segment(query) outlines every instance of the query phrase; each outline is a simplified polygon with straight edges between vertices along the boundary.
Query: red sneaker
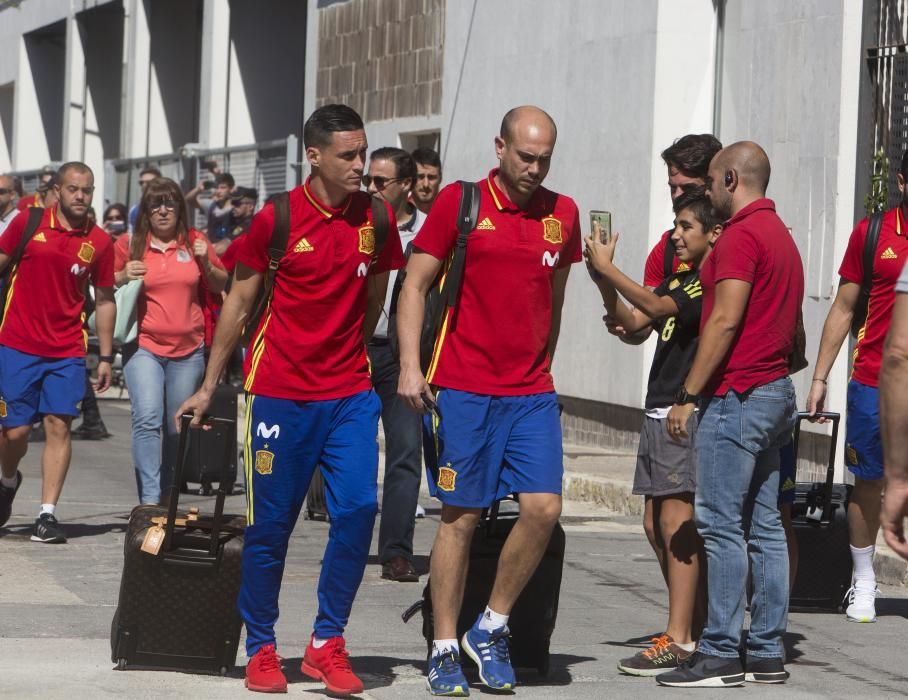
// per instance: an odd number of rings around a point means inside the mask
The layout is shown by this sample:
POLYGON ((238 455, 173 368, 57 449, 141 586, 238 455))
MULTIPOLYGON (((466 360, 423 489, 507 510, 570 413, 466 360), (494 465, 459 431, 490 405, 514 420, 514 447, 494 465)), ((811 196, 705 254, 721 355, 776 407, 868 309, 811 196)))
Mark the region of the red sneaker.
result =
POLYGON ((247 663, 245 683, 246 688, 253 691, 273 693, 287 693, 287 680, 281 669, 280 663, 281 659, 277 654, 274 645, 269 644, 260 648, 247 663))
POLYGON ((314 639, 313 635, 305 651, 300 671, 311 678, 323 681, 331 693, 342 695, 349 695, 363 692, 364 687, 362 682, 353 672, 348 659, 348 653, 345 648, 345 639, 339 636, 331 638, 319 649, 314 648, 312 643, 314 639))

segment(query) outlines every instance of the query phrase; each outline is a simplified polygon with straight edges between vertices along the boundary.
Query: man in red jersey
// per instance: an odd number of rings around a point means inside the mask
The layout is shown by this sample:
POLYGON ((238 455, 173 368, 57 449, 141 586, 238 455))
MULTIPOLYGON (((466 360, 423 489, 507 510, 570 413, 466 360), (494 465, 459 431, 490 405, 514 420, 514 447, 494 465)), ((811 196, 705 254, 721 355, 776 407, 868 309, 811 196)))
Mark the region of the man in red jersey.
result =
MULTIPOLYGON (((305 184, 289 192, 290 233, 269 303, 247 353, 245 370, 247 398, 245 449, 247 518, 238 606, 247 631, 246 688, 264 692, 286 692, 287 684, 276 650, 275 625, 278 615, 278 598, 288 543, 315 469, 322 467, 331 525, 318 587, 318 614, 302 664, 302 673, 325 682, 330 692, 344 695, 363 691, 363 685, 350 666, 343 635, 366 564, 377 507, 377 426, 381 402, 372 389, 365 344, 373 333, 384 301, 389 271, 403 266, 404 260, 393 212, 386 205, 390 226, 383 250, 377 251, 370 196, 360 190, 368 144, 360 116, 346 105, 326 105, 316 110, 304 125, 304 143, 312 174, 305 184)), ((219 318, 205 380, 198 393, 185 402, 178 413, 195 412, 197 422, 208 405, 262 285, 275 216, 273 204, 268 204, 255 216, 239 252, 234 281, 219 318)))
MULTIPOLYGON (((881 228, 873 259, 872 279, 866 320, 859 333, 854 351, 853 368, 847 391, 847 417, 845 447, 845 464, 855 478, 847 513, 853 568, 853 584, 848 594, 847 619, 856 622, 875 622, 876 577, 873 567, 873 556, 880 523, 881 494, 884 483, 884 468, 879 406, 879 379, 883 346, 889 329, 896 296, 895 287, 908 255, 908 150, 903 155, 897 181, 903 197, 900 205, 882 214, 881 228)), ((840 280, 838 290, 824 325, 807 406, 810 413, 824 410, 828 375, 844 340, 849 331, 864 279, 864 248, 870 220, 866 218, 858 223, 851 235, 839 270, 840 280)))
MULTIPOLYGON (((105 391, 111 381, 112 339, 116 310, 113 294, 113 248, 110 236, 87 219, 94 191, 93 172, 82 162, 65 163, 56 174, 55 197, 58 204, 45 210, 40 225, 26 245, 21 259, 12 274, 0 334, 0 420, 4 438, 0 444, 0 527, 9 519, 13 498, 23 479, 17 467, 27 451, 32 424, 42 418, 47 440, 42 457, 42 505, 31 540, 46 543, 62 543, 66 541, 54 514, 71 460, 70 426, 84 394, 86 340, 83 334, 83 310, 88 283, 95 286, 97 331, 101 353, 96 391, 105 391)), ((23 212, 11 223, 0 240, 0 269, 6 268, 25 231, 30 214, 23 212)))
POLYGON ((400 365, 399 394, 412 409, 423 412, 433 401, 432 385, 436 390, 438 422, 430 420, 438 448, 437 465, 427 465, 431 492, 442 501, 442 519, 431 554, 431 580, 435 636, 427 680, 430 692, 436 695, 466 695, 469 690, 461 668, 456 626, 464 588, 470 542, 482 509, 511 493, 519 493, 520 516, 501 552, 498 573, 488 606, 462 640, 465 652, 479 665, 481 682, 498 690, 513 688, 516 681, 509 657, 507 620, 512 606, 541 559, 561 511, 562 444, 558 405, 550 367, 558 338, 564 291, 571 264, 581 259, 581 239, 577 208, 572 199, 541 187, 550 167, 557 131, 550 116, 534 106, 514 108, 505 115, 495 146, 500 165, 479 182, 480 203, 476 228, 468 237, 466 260, 456 312, 448 309, 426 377, 421 372, 419 345, 426 292, 455 246, 461 184, 448 185, 439 195, 414 242, 399 300, 400 365))
POLYGON ((754 142, 738 142, 720 151, 711 161, 707 183, 712 208, 728 222, 699 274, 704 292, 700 340, 694 361, 667 417, 669 436, 687 437, 687 423, 699 403, 701 417, 697 433, 697 472, 695 518, 707 552, 708 618, 696 651, 679 668, 656 677, 660 684, 683 687, 742 685, 745 681, 782 682, 789 676, 784 668, 782 639, 787 623, 788 591, 788 557, 786 539, 778 507, 780 448, 791 438, 796 412, 794 388, 788 374, 804 287, 803 266, 793 238, 765 194, 771 172, 767 154, 754 142), (751 622, 746 642, 746 668, 739 657, 749 554, 752 564, 754 593, 751 599, 751 622))

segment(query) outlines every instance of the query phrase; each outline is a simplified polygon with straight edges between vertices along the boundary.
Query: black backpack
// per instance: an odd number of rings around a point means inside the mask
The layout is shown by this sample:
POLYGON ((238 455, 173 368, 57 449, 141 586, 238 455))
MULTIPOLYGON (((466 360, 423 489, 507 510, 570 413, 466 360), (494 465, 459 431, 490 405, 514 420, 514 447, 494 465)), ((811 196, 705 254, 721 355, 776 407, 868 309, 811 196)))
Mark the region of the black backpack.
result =
POLYGON ((863 279, 858 299, 855 306, 851 326, 851 334, 856 338, 863 327, 867 317, 868 307, 873 278, 873 270, 877 246, 881 229, 883 213, 876 213, 870 219, 863 250, 863 279))
POLYGON ((0 300, 3 304, 0 308, 0 321, 1 323, 7 306, 10 283, 23 256, 25 247, 32 238, 40 226, 45 210, 39 207, 29 207, 28 212, 28 220, 21 237, 6 267, 0 275, 0 300))
MULTIPOLYGON (((448 308, 455 309, 456 307, 462 282, 466 256, 466 246, 469 235, 476 227, 480 202, 480 193, 478 185, 472 182, 460 181, 461 189, 461 196, 457 223, 458 234, 450 264, 440 272, 427 293, 423 323, 420 338, 420 362, 424 375, 427 371, 432 357, 437 336, 448 308), (443 278, 445 285, 440 285, 443 278)), ((388 314, 388 337, 393 356, 399 360, 399 343, 396 320, 398 299, 406 274, 406 270, 400 270, 393 289, 388 314)), ((408 257, 413 247, 410 242, 406 252, 408 257)))

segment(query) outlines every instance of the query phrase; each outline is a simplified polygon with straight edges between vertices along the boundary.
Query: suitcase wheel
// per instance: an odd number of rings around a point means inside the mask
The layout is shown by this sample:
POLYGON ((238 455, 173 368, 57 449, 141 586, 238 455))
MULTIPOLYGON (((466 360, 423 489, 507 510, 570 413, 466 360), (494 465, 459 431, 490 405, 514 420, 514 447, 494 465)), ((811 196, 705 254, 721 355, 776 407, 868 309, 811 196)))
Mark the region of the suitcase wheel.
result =
POLYGON ((117 663, 116 670, 125 671, 127 667, 127 659, 122 657, 117 659, 117 663))

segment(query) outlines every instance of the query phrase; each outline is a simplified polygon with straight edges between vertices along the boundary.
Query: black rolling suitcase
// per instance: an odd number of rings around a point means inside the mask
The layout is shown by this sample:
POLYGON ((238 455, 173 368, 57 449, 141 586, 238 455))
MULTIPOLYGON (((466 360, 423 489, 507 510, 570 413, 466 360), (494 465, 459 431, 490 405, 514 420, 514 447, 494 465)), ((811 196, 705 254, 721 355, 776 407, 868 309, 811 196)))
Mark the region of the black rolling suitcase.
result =
POLYGON ((328 521, 329 519, 325 490, 325 484, 320 465, 318 465, 313 474, 307 494, 305 504, 306 516, 307 520, 328 521))
MULTIPOLYGON (((197 671, 227 674, 235 662, 241 628, 236 602, 239 586, 245 517, 223 514, 226 491, 219 487, 213 515, 178 512, 179 490, 176 486, 187 455, 189 417, 183 417, 179 456, 168 509, 158 506, 139 506, 132 510, 125 539, 125 558, 118 604, 111 628, 112 660, 120 670, 134 667, 197 671)), ((223 424, 227 420, 214 418, 210 422, 223 424)), ((235 444, 226 447, 235 452, 235 444)))
MULTIPOLYGON (((793 590, 790 597, 790 608, 794 610, 839 610, 851 582, 852 570, 847 519, 847 510, 851 489, 850 485, 834 483, 836 443, 840 419, 839 413, 821 413, 817 415, 832 420, 832 435, 825 482, 796 482, 796 495, 792 510, 792 518, 799 549, 799 562, 793 590)), ((799 413, 794 435, 794 449, 797 456, 801 422, 809 417, 807 413, 799 413)))
POLYGON ((237 475, 237 428, 236 423, 239 389, 231 384, 220 384, 215 391, 207 414, 213 417, 226 419, 230 422, 214 422, 209 430, 193 430, 190 441, 189 456, 183 472, 183 492, 189 492, 188 483, 199 484, 198 495, 211 495, 213 483, 218 481, 226 474, 225 488, 228 495, 233 493, 237 475), (225 441, 234 446, 227 456, 226 473, 224 470, 224 447, 225 441))
MULTIPOLYGON (((542 560, 514 605, 507 624, 511 632, 509 643, 512 665, 519 668, 535 668, 543 677, 549 672, 549 648, 557 617, 565 547, 565 533, 559 522, 554 529, 542 560)), ((497 570, 499 556, 504 543, 517 521, 517 512, 500 513, 497 502, 478 525, 471 542, 467 580, 457 628, 458 640, 471 627, 488 603, 497 570)), ((421 609, 423 621, 422 630, 430 655, 434 634, 430 580, 423 590, 423 598, 408 609, 402 616, 405 622, 421 609)))

